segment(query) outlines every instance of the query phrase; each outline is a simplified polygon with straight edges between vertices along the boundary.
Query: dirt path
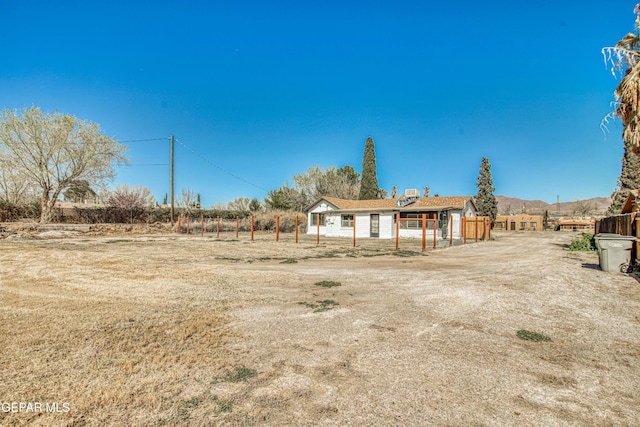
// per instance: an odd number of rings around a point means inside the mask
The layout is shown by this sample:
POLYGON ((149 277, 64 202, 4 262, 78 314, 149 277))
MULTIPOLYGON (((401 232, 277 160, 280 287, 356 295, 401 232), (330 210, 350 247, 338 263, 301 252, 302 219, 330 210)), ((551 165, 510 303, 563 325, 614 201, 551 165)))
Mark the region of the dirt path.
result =
MULTIPOLYGON (((416 259, 372 258, 309 261, 286 267, 296 279, 260 286, 261 293, 282 299, 281 303, 248 308, 236 313, 235 327, 243 332, 243 339, 236 342, 236 351, 245 355, 246 365, 257 367, 263 380, 251 391, 246 413, 275 425, 547 425, 634 425, 640 400, 638 373, 640 366, 640 288, 635 280, 623 275, 608 274, 594 269, 598 257, 562 251, 569 236, 550 233, 543 235, 501 235, 497 241, 443 250, 416 259), (540 332, 554 339, 551 343, 524 342, 515 336, 520 328, 540 332), (327 312, 316 312, 298 302, 317 303, 328 298, 340 304, 327 312), (326 289, 313 285, 320 280, 340 281, 343 286, 326 289)), ((259 271, 283 270, 281 265, 254 266, 259 271)))
POLYGON ((0 401, 69 400, 71 412, 63 414, 0 414, 0 425, 67 425, 71 419, 78 425, 284 425, 585 426, 635 426, 640 399, 640 284, 632 276, 600 272, 595 254, 572 253, 563 249, 572 236, 558 233, 500 233, 494 241, 419 253, 419 243, 403 242, 405 256, 395 256, 392 243, 363 240, 355 251, 346 240, 324 240, 319 247, 307 236, 298 246, 286 236, 277 245, 270 236, 259 236, 256 241, 166 236, 99 236, 55 233, 0 241, 0 401), (550 336, 551 342, 522 341, 515 335, 521 328, 550 336), (339 282, 341 286, 323 287, 314 284, 321 281, 339 282))

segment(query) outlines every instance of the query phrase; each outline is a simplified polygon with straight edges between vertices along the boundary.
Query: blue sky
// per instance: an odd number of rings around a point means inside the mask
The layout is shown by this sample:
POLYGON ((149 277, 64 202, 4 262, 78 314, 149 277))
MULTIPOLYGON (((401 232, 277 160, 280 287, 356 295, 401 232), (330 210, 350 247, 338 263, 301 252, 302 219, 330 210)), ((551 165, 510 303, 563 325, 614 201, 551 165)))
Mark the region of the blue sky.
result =
MULTIPOLYGON (((240 197, 263 197, 311 166, 352 166, 360 172, 365 139, 371 135, 375 142, 379 185, 387 190, 430 187, 433 195, 473 195, 482 156, 490 158, 496 194, 552 202, 611 195, 620 173, 622 150, 620 123, 611 126, 607 136, 600 129, 600 121, 610 111, 617 82, 603 62, 601 48, 613 45, 634 27, 633 1, 401 1, 213 1, 157 2, 120 1, 0 2, 0 107, 19 109, 36 105, 49 112, 59 111, 99 123, 106 134, 122 141, 176 136, 175 194, 183 187, 201 193, 203 206, 240 197)), ((128 143, 131 166, 119 168, 116 182, 148 186, 160 201, 169 190, 169 140, 128 143)))

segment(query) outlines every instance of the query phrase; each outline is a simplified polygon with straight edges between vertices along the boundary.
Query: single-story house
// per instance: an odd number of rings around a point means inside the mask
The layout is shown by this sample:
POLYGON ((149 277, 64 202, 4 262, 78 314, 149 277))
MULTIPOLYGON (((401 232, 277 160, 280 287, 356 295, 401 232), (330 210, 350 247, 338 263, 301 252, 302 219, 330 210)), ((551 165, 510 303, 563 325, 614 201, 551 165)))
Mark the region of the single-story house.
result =
POLYGON ((501 215, 497 216, 495 221, 494 230, 523 231, 541 231, 544 229, 543 224, 543 218, 541 215, 519 214, 517 215, 501 215))
POLYGON ((559 231, 573 231, 594 232, 595 224, 593 220, 577 219, 569 219, 565 220, 561 220, 559 223, 558 228, 559 231))
POLYGON ((322 236, 333 237, 354 237, 354 223, 356 237, 390 239, 396 237, 396 227, 400 237, 422 238, 422 215, 426 213, 427 223, 426 239, 433 239, 433 227, 436 222, 436 239, 448 239, 451 235, 455 239, 462 238, 462 217, 475 217, 477 210, 472 197, 466 196, 447 196, 419 197, 419 192, 406 191, 404 197, 393 199, 359 200, 350 200, 331 197, 323 197, 314 203, 307 209, 308 221, 308 234, 315 234, 319 232, 322 236), (399 214, 400 222, 396 225, 397 214, 399 214))

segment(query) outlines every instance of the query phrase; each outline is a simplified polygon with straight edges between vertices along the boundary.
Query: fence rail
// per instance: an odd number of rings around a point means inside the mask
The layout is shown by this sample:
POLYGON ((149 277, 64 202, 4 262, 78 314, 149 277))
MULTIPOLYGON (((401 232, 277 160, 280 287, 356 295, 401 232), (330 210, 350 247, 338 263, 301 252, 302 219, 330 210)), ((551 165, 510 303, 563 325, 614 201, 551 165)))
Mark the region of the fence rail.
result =
MULTIPOLYGON (((176 225, 176 232, 180 234, 198 234, 202 236, 206 233, 214 233, 218 239, 221 233, 235 232, 236 240, 241 232, 250 232, 250 240, 254 241, 254 234, 256 230, 255 216, 241 219, 237 216, 232 220, 219 217, 211 218, 203 215, 195 218, 179 216, 176 225)), ((453 246, 453 220, 451 216, 447 222, 433 218, 427 218, 426 214, 419 218, 400 218, 398 213, 395 219, 395 249, 399 251, 400 231, 403 223, 418 222, 422 232, 422 252, 426 251, 426 238, 433 239, 433 249, 438 248, 438 240, 444 243, 448 240, 449 246, 453 246), (437 232, 446 228, 447 232, 443 231, 442 238, 438 239, 437 232)), ((491 235, 490 219, 486 217, 462 217, 462 234, 459 240, 463 243, 467 243, 467 239, 472 239, 476 241, 490 239, 491 235)), ((280 216, 276 216, 274 229, 275 241, 278 243, 281 231, 295 233, 295 243, 299 243, 299 234, 302 228, 304 233, 307 226, 296 214, 294 228, 291 223, 284 230, 280 216)), ((316 245, 320 244, 321 237, 320 228, 321 221, 320 214, 317 214, 316 226, 311 226, 316 229, 316 245)), ((353 247, 357 247, 357 222, 355 216, 352 223, 353 231, 353 247)))

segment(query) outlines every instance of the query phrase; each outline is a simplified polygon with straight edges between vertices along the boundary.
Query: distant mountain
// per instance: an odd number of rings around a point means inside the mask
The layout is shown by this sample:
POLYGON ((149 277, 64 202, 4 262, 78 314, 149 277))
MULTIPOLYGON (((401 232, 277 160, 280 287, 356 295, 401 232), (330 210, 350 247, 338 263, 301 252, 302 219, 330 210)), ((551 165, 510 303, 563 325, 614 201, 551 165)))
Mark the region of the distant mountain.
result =
POLYGON ((495 196, 498 203, 498 212, 500 215, 525 213, 536 214, 543 214, 545 210, 548 210, 550 216, 593 216, 604 215, 606 211, 611 203, 611 197, 599 197, 571 202, 563 202, 550 204, 540 200, 527 200, 504 196, 495 196), (590 214, 584 215, 585 210, 591 210, 590 214))

